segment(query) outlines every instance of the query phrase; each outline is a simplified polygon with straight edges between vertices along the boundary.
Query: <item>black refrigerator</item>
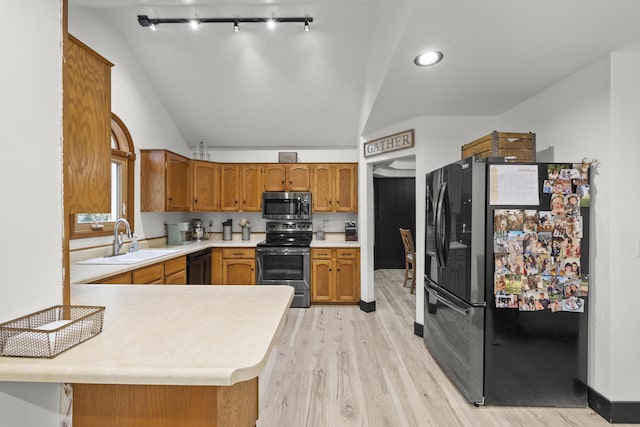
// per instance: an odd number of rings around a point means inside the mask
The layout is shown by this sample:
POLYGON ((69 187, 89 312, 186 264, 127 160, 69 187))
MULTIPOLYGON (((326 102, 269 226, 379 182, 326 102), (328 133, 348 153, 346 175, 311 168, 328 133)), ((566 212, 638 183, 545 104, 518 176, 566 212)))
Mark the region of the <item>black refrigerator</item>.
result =
POLYGON ((587 406, 587 358, 589 270, 588 234, 590 197, 588 165, 579 163, 507 163, 500 159, 482 159, 471 157, 428 173, 426 177, 426 225, 424 342, 430 352, 467 400, 474 404, 570 407, 587 406))

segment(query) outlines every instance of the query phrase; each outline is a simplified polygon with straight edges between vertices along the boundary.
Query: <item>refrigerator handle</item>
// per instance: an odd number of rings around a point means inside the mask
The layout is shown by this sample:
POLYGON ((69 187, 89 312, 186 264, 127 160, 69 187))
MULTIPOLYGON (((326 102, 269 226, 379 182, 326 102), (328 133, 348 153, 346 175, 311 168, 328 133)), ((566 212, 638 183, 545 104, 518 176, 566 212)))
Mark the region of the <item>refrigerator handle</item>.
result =
POLYGON ((442 256, 442 244, 440 232, 442 227, 442 209, 443 189, 444 183, 440 183, 438 187, 438 195, 436 199, 435 213, 434 232, 434 238, 436 257, 439 266, 443 268, 445 267, 445 261, 442 256))
POLYGON ((448 194, 447 184, 443 182, 443 192, 442 209, 444 217, 444 225, 445 229, 444 236, 442 236, 442 246, 441 244, 442 252, 443 266, 447 266, 450 246, 451 236, 451 217, 450 200, 448 194))
POLYGON ((469 314, 469 310, 466 308, 462 308, 449 301, 445 298, 441 296, 435 291, 429 288, 425 288, 429 294, 433 296, 436 300, 457 313, 466 316, 469 314))

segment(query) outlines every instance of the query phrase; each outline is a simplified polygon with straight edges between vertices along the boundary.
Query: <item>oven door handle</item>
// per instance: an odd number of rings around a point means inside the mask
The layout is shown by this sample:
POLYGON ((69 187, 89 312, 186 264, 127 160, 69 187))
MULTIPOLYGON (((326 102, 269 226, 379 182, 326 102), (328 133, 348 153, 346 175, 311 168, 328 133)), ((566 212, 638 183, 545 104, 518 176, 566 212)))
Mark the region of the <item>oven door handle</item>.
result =
POLYGON ((306 247, 298 247, 294 248, 286 247, 270 247, 268 248, 259 248, 255 251, 257 255, 305 255, 310 254, 310 248, 306 247))

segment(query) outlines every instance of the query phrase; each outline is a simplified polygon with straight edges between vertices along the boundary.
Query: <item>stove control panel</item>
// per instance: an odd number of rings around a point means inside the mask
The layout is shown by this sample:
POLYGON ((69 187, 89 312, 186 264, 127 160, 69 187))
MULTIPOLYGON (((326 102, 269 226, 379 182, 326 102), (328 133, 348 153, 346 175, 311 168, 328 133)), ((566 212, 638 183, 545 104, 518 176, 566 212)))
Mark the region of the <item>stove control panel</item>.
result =
POLYGON ((266 223, 266 233, 291 232, 312 232, 313 228, 312 226, 312 222, 305 221, 303 222, 288 222, 272 221, 266 223))

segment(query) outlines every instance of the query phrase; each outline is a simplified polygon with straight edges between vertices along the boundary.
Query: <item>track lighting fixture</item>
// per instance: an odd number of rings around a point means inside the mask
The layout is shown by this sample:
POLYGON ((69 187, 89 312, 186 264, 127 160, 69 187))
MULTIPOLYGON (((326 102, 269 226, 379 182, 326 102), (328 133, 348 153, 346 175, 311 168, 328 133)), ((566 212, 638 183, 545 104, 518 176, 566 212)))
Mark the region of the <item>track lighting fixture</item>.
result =
POLYGON ((239 23, 266 23, 271 30, 275 28, 276 23, 303 23, 305 32, 310 30, 310 23, 313 22, 313 17, 287 17, 277 18, 273 17, 267 18, 200 18, 196 19, 178 18, 150 18, 146 15, 138 15, 137 18, 140 25, 144 27, 148 27, 153 30, 160 24, 188 23, 193 29, 197 29, 200 24, 209 23, 233 23, 234 31, 239 31, 239 23))

